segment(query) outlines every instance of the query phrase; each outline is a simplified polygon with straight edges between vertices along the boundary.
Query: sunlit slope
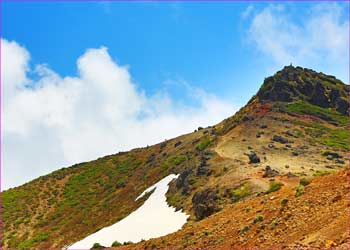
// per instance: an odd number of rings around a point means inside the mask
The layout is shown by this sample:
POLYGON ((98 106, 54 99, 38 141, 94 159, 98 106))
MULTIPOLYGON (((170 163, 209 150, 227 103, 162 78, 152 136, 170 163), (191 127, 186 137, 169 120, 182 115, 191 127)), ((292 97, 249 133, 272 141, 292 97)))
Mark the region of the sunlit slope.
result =
POLYGON ((288 66, 271 77, 266 78, 261 88, 248 104, 233 116, 212 127, 200 128, 195 132, 152 146, 116 154, 56 171, 24 185, 2 193, 4 237, 2 243, 5 249, 16 249, 59 248, 73 243, 93 233, 122 219, 141 206, 144 199, 135 201, 136 197, 146 188, 170 174, 179 174, 178 180, 171 182, 167 197, 170 204, 190 214, 190 220, 186 226, 196 225, 200 221, 239 202, 251 200, 258 195, 268 197, 266 193, 272 193, 282 187, 292 190, 298 187, 301 178, 312 178, 341 171, 346 167, 349 138, 349 87, 333 77, 307 69, 288 66))

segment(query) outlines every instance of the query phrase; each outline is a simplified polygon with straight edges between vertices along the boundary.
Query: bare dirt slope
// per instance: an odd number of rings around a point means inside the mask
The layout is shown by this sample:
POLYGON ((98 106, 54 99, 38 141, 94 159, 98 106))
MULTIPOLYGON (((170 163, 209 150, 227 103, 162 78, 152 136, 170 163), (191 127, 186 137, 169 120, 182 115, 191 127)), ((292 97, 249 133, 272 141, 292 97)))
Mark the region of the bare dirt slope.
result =
POLYGON ((249 249, 256 247, 260 249, 326 249, 332 247, 332 249, 349 249, 350 232, 349 209, 349 180, 350 174, 349 170, 344 170, 334 174, 313 179, 311 183, 304 188, 303 194, 296 196, 296 187, 285 186, 278 191, 233 204, 226 207, 221 211, 199 222, 188 225, 182 230, 173 234, 134 245, 121 247, 120 249, 249 249))

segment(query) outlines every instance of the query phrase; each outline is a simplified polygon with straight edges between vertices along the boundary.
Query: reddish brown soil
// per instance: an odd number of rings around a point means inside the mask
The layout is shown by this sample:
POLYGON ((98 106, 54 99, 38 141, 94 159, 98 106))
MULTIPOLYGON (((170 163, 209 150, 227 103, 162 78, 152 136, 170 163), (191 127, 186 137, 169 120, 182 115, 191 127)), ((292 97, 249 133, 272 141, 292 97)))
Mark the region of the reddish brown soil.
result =
POLYGON ((182 230, 167 236, 132 245, 120 247, 124 249, 224 249, 331 249, 350 249, 349 239, 350 241, 349 185, 350 170, 344 170, 335 174, 315 178, 305 189, 305 193, 297 197, 295 187, 285 186, 279 191, 236 203, 226 207, 221 211, 199 222, 188 225, 182 230), (253 223, 258 216, 262 216, 262 221, 253 223), (284 206, 282 200, 286 200, 284 206))

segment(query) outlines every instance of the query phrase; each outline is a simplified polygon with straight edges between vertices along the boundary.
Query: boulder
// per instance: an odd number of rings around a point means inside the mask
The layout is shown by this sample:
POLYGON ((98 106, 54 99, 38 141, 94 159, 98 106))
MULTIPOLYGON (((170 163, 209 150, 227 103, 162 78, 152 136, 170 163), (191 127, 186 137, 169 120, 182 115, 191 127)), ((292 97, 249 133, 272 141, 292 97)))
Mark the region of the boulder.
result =
POLYGON ((289 172, 286 174, 287 178, 291 178, 298 177, 296 175, 291 172, 289 172))
POLYGON ((250 151, 250 152, 249 154, 245 154, 247 155, 249 159, 249 163, 260 163, 260 159, 258 155, 257 155, 255 151, 250 151))
POLYGON ((341 164, 345 164, 345 161, 340 159, 336 159, 335 162, 336 163, 341 164))
POLYGON ((164 143, 163 141, 160 145, 160 149, 161 151, 166 147, 167 143, 166 140, 164 143))
POLYGON ((248 121, 253 121, 254 119, 254 117, 252 116, 244 116, 242 119, 243 122, 248 121))
POLYGON ((328 158, 326 159, 330 159, 330 160, 342 158, 342 156, 335 152, 327 151, 322 154, 328 158))
POLYGON ((209 188, 204 190, 196 192, 193 197, 192 200, 194 212, 197 219, 202 219, 211 215, 212 214, 217 211, 218 207, 217 202, 216 202, 218 198, 217 193, 213 190, 209 188))
POLYGON ((273 141, 278 142, 282 144, 285 144, 289 142, 289 140, 283 137, 278 135, 274 135, 272 139, 273 141))
POLYGON ((263 176, 264 178, 269 177, 273 177, 279 175, 279 171, 273 169, 269 166, 266 166, 264 172, 263 176))

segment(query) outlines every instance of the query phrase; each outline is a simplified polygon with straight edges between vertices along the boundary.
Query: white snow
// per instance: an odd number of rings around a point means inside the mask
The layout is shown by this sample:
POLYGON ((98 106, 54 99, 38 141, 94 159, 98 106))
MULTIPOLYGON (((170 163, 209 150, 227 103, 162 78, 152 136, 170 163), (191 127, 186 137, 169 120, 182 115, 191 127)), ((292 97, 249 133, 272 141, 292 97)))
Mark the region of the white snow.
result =
POLYGON ((169 187, 168 185, 172 180, 177 178, 178 175, 171 174, 145 190, 136 200, 140 198, 148 192, 156 189, 144 203, 143 205, 126 217, 118 222, 108 227, 106 227, 92 234, 68 247, 69 250, 86 249, 90 249, 94 243, 98 243, 109 248, 115 240, 121 243, 131 241, 135 243, 140 241, 143 239, 145 240, 162 236, 169 234, 178 230, 185 224, 189 216, 181 211, 175 211, 175 208, 168 205, 166 201, 166 193, 169 187))

